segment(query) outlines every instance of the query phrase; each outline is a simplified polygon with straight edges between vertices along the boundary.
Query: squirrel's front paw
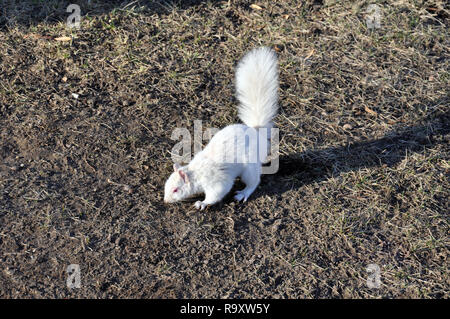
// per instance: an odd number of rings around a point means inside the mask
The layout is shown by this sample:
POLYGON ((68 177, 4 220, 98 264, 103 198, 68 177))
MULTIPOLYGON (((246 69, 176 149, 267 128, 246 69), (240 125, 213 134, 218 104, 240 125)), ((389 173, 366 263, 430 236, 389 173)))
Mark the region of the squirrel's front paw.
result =
POLYGON ((238 201, 239 202, 243 200, 243 202, 246 202, 248 198, 248 195, 244 192, 246 191, 237 191, 235 197, 234 195, 234 199, 238 201))
POLYGON ((207 208, 207 204, 205 204, 205 203, 201 201, 197 201, 194 206, 198 209, 200 210, 204 210, 205 208, 206 206, 207 208))

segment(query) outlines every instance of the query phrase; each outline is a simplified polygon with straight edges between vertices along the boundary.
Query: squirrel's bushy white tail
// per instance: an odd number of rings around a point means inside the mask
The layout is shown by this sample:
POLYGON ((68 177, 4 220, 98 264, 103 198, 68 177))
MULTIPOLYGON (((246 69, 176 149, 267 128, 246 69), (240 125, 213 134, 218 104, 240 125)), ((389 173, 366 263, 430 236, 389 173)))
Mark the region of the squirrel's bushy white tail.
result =
POLYGON ((271 126, 272 119, 276 116, 278 107, 277 103, 278 95, 278 70, 276 53, 272 49, 265 47, 261 47, 251 51, 244 56, 239 63, 236 70, 236 94, 240 104, 238 108, 238 113, 239 117, 247 126, 255 128, 271 126))

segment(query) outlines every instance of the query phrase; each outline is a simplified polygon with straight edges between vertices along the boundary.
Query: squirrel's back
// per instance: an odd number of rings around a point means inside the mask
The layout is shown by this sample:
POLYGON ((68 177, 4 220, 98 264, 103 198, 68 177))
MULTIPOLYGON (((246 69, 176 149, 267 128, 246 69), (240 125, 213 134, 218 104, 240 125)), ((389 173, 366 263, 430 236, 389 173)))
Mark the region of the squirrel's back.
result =
POLYGON ((278 97, 278 70, 276 53, 271 49, 267 47, 261 47, 251 51, 244 56, 239 63, 236 70, 236 94, 240 104, 238 108, 238 113, 239 117, 247 126, 255 128, 264 127, 270 127, 273 119, 276 116, 278 107, 277 103, 278 97))

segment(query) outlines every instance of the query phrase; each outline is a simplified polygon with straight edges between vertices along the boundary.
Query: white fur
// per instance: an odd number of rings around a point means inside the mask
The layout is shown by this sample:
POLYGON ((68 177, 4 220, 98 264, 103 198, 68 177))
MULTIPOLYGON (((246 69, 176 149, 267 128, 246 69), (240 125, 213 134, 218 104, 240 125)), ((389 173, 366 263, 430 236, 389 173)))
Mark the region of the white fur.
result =
POLYGON ((274 51, 266 47, 251 50, 240 62, 237 67, 236 74, 236 92, 240 105, 238 110, 239 118, 248 126, 256 128, 265 126, 270 123, 277 113, 278 85, 278 77, 277 58, 274 51))
POLYGON ((169 203, 179 201, 200 193, 205 193, 205 200, 194 203, 196 208, 201 209, 218 202, 231 190, 235 179, 239 176, 246 186, 242 191, 238 191, 235 197, 236 200, 245 202, 259 184, 261 172, 261 164, 266 159, 259 159, 258 149, 269 147, 268 139, 270 131, 265 136, 263 129, 272 127, 272 121, 277 112, 278 71, 276 54, 270 48, 258 48, 249 52, 240 62, 237 67, 236 78, 237 97, 240 102, 238 109, 240 118, 247 125, 237 124, 228 126, 216 133, 206 147, 194 157, 190 163, 183 167, 174 167, 175 170, 166 182, 164 201, 169 203), (176 192, 172 191, 177 188, 176 192))

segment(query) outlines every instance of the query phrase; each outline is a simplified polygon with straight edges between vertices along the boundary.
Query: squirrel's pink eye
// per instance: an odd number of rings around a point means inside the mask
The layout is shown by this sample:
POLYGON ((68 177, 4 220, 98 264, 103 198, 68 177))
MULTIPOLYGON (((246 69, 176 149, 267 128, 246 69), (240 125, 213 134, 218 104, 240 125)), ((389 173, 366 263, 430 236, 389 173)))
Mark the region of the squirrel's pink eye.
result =
POLYGON ((178 188, 174 188, 173 190, 173 194, 174 193, 178 191, 178 188))

